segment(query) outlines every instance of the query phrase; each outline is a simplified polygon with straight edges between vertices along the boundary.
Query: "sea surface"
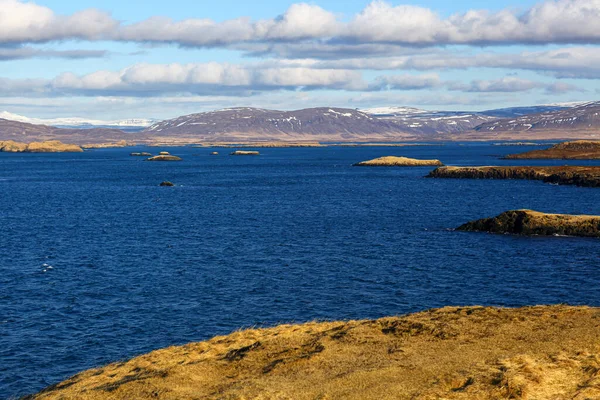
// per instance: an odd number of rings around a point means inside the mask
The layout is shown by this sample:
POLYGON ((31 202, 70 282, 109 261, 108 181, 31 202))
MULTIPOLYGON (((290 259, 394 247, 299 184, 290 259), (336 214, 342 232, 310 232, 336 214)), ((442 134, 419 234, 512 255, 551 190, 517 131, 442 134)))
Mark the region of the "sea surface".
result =
MULTIPOLYGON (((315 320, 375 318, 449 305, 482 305, 515 306, 552 303, 600 305, 600 240, 564 237, 529 237, 458 232, 452 229, 470 220, 493 216, 509 209, 527 208, 555 213, 600 214, 600 189, 550 185, 535 181, 424 179, 431 168, 358 168, 353 163, 385 155, 437 158, 450 165, 564 165, 565 161, 501 161, 497 157, 537 147, 506 147, 483 144, 450 144, 424 147, 388 147, 260 149, 260 157, 231 157, 228 149, 218 149, 220 156, 210 156, 210 148, 162 148, 182 157, 184 162, 147 162, 128 154, 132 151, 159 151, 155 148, 102 149, 76 154, 0 154, 0 398, 11 398, 37 391, 85 369, 124 359, 162 347, 207 339, 239 328, 315 320), (158 187, 163 180, 173 181, 176 187, 158 187)), ((571 164, 596 165, 600 163, 580 161, 571 164)))

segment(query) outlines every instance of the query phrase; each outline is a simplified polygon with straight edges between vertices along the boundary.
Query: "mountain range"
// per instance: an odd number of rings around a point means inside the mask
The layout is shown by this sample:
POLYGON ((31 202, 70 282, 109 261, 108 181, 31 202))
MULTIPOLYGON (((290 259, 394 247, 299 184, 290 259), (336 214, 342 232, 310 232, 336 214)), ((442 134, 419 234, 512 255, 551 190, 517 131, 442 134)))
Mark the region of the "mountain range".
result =
POLYGON ((107 142, 122 140, 139 143, 185 144, 207 142, 298 141, 344 142, 387 141, 484 140, 530 140, 570 138, 587 139, 600 138, 600 102, 587 102, 498 109, 479 112, 447 111, 431 111, 408 107, 384 107, 365 109, 351 109, 331 107, 320 107, 291 111, 283 111, 246 107, 230 108, 187 115, 159 122, 148 119, 141 119, 117 121, 101 121, 78 118, 38 119, 0 112, 0 140, 30 141, 56 139, 79 144, 107 142))
POLYGON ((137 119, 115 120, 110 121, 89 119, 79 117, 57 118, 50 119, 36 118, 32 118, 4 111, 0 113, 0 119, 8 120, 39 125, 45 125, 63 128, 88 129, 93 128, 110 128, 133 131, 140 131, 153 124, 159 121, 152 119, 137 119))

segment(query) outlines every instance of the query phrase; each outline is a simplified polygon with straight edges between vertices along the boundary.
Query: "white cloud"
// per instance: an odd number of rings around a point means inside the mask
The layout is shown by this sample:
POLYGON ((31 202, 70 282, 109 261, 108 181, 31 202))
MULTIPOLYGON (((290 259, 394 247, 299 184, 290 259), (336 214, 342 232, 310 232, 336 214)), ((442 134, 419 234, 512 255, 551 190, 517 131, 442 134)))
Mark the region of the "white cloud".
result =
POLYGON ((15 43, 42 42, 69 39, 76 39, 95 40, 103 38, 109 33, 118 29, 119 22, 113 19, 108 13, 94 9, 89 9, 78 12, 70 16, 64 16, 56 15, 51 9, 31 3, 27 3, 16 0, 0 0, 0 43, 15 43))
POLYGON ((500 45, 523 43, 546 44, 550 43, 595 44, 600 43, 600 32, 597 28, 600 18, 600 0, 546 0, 521 13, 511 9, 494 12, 487 10, 469 10, 443 18, 432 9, 407 5, 395 5, 379 0, 374 1, 345 23, 344 18, 316 5, 302 3, 292 4, 281 16, 257 21, 242 17, 220 22, 204 18, 191 18, 177 22, 163 16, 157 16, 132 24, 123 24, 101 10, 88 9, 66 16, 57 14, 47 7, 15 0, 0 0, 0 43, 44 42, 69 39, 126 41, 164 43, 175 43, 185 46, 226 46, 244 43, 272 43, 310 41, 318 45, 324 42, 354 44, 389 44, 417 46, 438 46, 447 44, 500 45))
POLYGON ((81 76, 70 73, 64 73, 47 83, 53 91, 64 94, 75 93, 99 94, 99 92, 128 94, 137 93, 141 96, 152 94, 160 94, 180 92, 191 93, 214 93, 219 90, 251 91, 255 90, 302 89, 338 89, 357 90, 366 87, 360 72, 336 69, 314 69, 303 67, 268 66, 263 64, 247 65, 238 65, 212 62, 199 64, 137 64, 119 71, 99 71, 81 76))
POLYGON ((548 93, 558 94, 583 90, 577 86, 560 82, 538 82, 510 76, 489 80, 474 80, 467 83, 441 79, 438 74, 390 74, 377 76, 370 82, 364 79, 361 72, 353 70, 312 68, 308 66, 287 66, 285 62, 278 66, 276 62, 241 65, 214 62, 199 64, 136 64, 119 71, 101 70, 83 75, 66 72, 52 79, 18 80, 0 79, 0 97, 13 96, 17 94, 36 97, 43 96, 61 97, 67 96, 160 97, 179 94, 184 96, 195 95, 205 96, 228 95, 248 96, 277 91, 303 91, 319 89, 341 90, 349 92, 372 92, 381 91, 390 92, 440 89, 470 93, 493 93, 526 92, 533 90, 544 90, 548 93))

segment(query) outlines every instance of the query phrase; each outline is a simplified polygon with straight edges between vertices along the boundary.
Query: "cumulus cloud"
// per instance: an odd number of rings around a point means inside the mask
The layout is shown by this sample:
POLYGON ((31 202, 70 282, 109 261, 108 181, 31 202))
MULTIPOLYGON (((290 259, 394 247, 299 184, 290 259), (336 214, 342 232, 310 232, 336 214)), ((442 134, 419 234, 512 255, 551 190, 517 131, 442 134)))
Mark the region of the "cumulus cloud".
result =
POLYGON ((4 79, 0 81, 0 96, 10 96, 18 93, 22 95, 76 96, 152 97, 178 94, 193 95, 232 95, 249 96, 264 92, 285 91, 308 91, 320 89, 342 90, 347 92, 412 91, 439 89, 469 93, 496 93, 525 92, 537 89, 556 94, 582 90, 577 86, 560 82, 539 82, 508 76, 492 80, 476 80, 466 83, 442 79, 436 74, 393 74, 377 76, 369 82, 364 79, 360 71, 339 69, 328 69, 281 65, 274 63, 263 63, 244 65, 211 62, 198 64, 137 64, 119 71, 101 70, 81 76, 70 72, 60 74, 53 79, 21 80, 4 79))
POLYGON ((362 44, 371 43, 419 46, 435 46, 451 44, 484 45, 569 43, 574 44, 584 43, 595 44, 600 43, 600 31, 596 28, 600 19, 600 0, 546 0, 521 13, 509 9, 493 12, 486 10, 469 10, 444 18, 431 9, 408 5, 395 5, 379 0, 375 0, 347 21, 343 17, 315 5, 303 3, 292 4, 281 16, 257 21, 242 17, 220 22, 204 18, 191 18, 177 22, 161 15, 131 24, 123 24, 101 10, 87 9, 68 16, 55 14, 50 8, 17 0, 0 0, 0 42, 9 43, 43 42, 68 39, 131 41, 145 43, 174 43, 184 46, 228 46, 243 43, 295 43, 300 42, 362 44))
POLYGON ((314 69, 302 67, 270 67, 262 65, 238 65, 212 62, 199 64, 138 64, 119 71, 99 71, 81 76, 70 73, 63 73, 48 83, 54 92, 67 93, 84 93, 92 95, 103 93, 130 95, 148 95, 180 92, 191 93, 242 92, 247 91, 332 89, 355 90, 365 87, 361 72, 336 69, 314 69))
POLYGON ((119 22, 113 19, 108 13, 94 9, 87 9, 68 16, 57 15, 49 8, 32 3, 27 3, 16 0, 0 0, 0 43, 33 43, 70 39, 95 40, 104 38, 111 32, 116 31, 119 27, 119 22))
POLYGON ((600 52, 594 47, 571 47, 540 51, 527 51, 513 54, 485 52, 481 53, 446 51, 440 51, 433 53, 394 57, 352 58, 333 60, 318 60, 312 59, 288 60, 289 65, 309 65, 313 68, 337 68, 363 70, 410 70, 427 71, 436 70, 440 71, 457 70, 464 70, 472 68, 484 68, 533 71, 558 78, 591 79, 600 78, 600 52))

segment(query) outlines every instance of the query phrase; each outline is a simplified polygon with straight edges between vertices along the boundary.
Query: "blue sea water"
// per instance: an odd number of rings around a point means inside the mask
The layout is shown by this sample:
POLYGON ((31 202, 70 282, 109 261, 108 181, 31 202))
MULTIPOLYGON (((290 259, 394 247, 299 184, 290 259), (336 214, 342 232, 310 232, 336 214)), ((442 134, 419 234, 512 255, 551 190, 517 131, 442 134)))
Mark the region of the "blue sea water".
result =
MULTIPOLYGON (((105 149, 76 154, 0 154, 0 399, 32 393, 84 369, 127 358, 165 346, 202 340, 243 327, 326 319, 376 318, 448 305, 489 305, 512 306, 552 303, 600 305, 600 240, 563 237, 529 237, 458 232, 451 230, 465 222, 521 207, 557 213, 600 214, 600 189, 550 185, 534 181, 424 179, 431 168, 356 168, 350 164, 384 155, 437 158, 451 165, 510 165, 516 161, 500 161, 497 157, 531 148, 493 146, 487 144, 449 145, 432 147, 261 149, 260 157, 231 157, 221 148, 219 156, 209 156, 210 149, 176 148, 166 149, 185 159, 178 163, 150 163, 129 155, 130 149, 105 149), (162 180, 174 181, 176 187, 158 187, 162 180)), ((532 165, 565 164, 565 161, 520 161, 532 165)))

